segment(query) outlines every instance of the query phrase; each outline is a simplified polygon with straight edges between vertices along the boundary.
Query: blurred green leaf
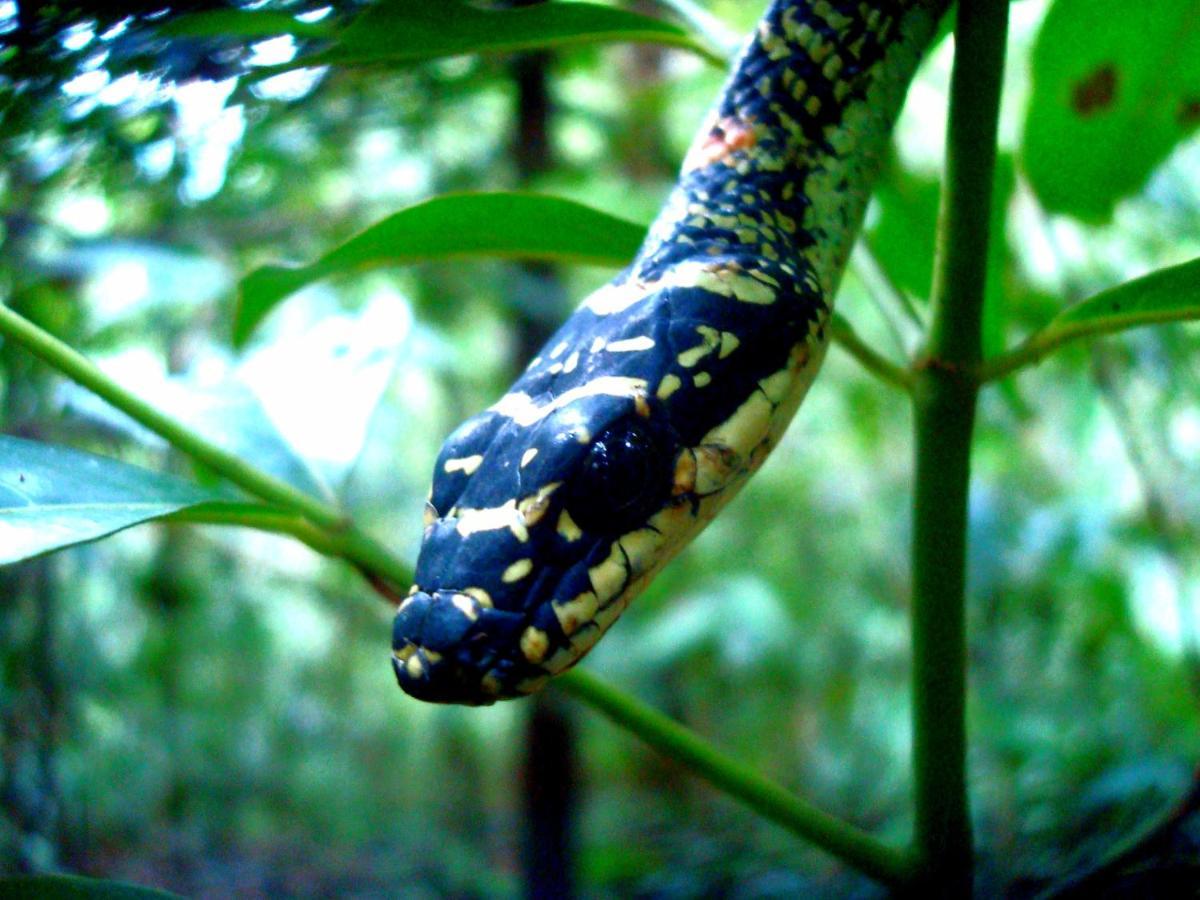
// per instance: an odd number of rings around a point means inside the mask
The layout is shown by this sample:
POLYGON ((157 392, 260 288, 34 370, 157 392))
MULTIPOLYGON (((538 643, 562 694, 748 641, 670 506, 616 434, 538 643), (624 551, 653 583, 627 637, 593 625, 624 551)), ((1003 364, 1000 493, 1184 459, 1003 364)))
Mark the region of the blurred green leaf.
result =
MULTIPOLYGON (((924 301, 930 297, 936 228, 941 189, 938 177, 907 170, 894 163, 885 174, 875 192, 880 215, 865 233, 873 254, 897 288, 924 301)), ((1006 230, 1007 211, 1015 188, 1014 164, 1011 155, 1001 154, 997 156, 989 231, 988 264, 984 306, 984 355, 992 355, 1003 350, 1008 306, 1004 290, 1004 275, 1010 261, 1006 230)))
POLYGON ((1062 341, 1080 334, 1112 332, 1154 323, 1200 318, 1200 258, 1176 266, 1165 268, 1106 290, 1069 307, 1057 316, 1042 330, 1041 335, 1062 341))
POLYGON ((89 541, 196 504, 221 500, 220 495, 184 481, 85 452, 0 435, 0 564, 5 564, 71 545, 89 541))
POLYGON ((97 897, 101 900, 169 900, 180 895, 126 883, 65 875, 38 875, 0 878, 0 898, 6 900, 72 900, 97 897))
POLYGON ((625 10, 584 2, 559 2, 505 9, 483 9, 458 0, 431 3, 426 0, 387 0, 369 7, 343 30, 331 48, 258 70, 264 75, 310 66, 405 65, 424 60, 464 54, 512 51, 620 41, 661 44, 690 50, 722 68, 727 64, 723 56, 680 26, 625 10))
POLYGON ((1200 319, 1200 258, 1186 263, 1162 269, 1101 292, 1064 310, 1018 348, 988 363, 981 375, 984 381, 999 377, 1038 360, 1061 345, 1073 339, 1115 332, 1150 324, 1200 319))
POLYGON ((236 346, 242 346, 262 319, 285 297, 321 278, 378 267, 469 256, 539 259, 614 266, 625 265, 635 254, 646 232, 644 227, 562 198, 519 193, 475 193, 440 196, 397 212, 356 235, 306 267, 262 266, 241 281, 232 337, 236 346))
POLYGON ((157 28, 158 33, 166 37, 207 38, 229 36, 244 38, 255 38, 289 34, 299 37, 321 37, 330 36, 334 30, 328 22, 303 22, 284 12, 276 10, 247 10, 216 9, 187 14, 168 19, 157 28))
POLYGON ((1032 92, 1025 123, 1023 163, 1034 190, 1045 208, 1097 223, 1109 219, 1116 201, 1141 189, 1152 171, 1167 157, 1176 144, 1200 124, 1200 28, 1199 0, 1157 0, 1153 3, 1129 3, 1124 0, 1056 0, 1046 17, 1032 56, 1032 92))

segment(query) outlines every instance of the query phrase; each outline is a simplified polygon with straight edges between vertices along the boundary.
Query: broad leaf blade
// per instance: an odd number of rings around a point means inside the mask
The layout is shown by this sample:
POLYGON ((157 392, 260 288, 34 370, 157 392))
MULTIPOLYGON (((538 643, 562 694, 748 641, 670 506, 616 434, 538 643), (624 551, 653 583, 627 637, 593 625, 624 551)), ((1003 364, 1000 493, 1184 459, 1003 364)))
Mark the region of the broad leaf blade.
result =
POLYGON ((1030 181, 1042 204, 1049 210, 1067 213, 1083 220, 1101 222, 1109 218, 1117 201, 1140 190, 1150 175, 1180 141, 1200 124, 1200 0, 1156 0, 1152 3, 1130 3, 1125 0, 1055 0, 1046 17, 1032 57, 1032 90, 1023 139, 1023 162, 1030 181))
POLYGON ((331 24, 326 22, 303 22, 284 12, 276 10, 250 10, 215 9, 169 18, 156 29, 164 37, 207 38, 226 37, 249 38, 268 37, 289 34, 298 37, 327 37, 332 35, 334 30, 331 24))
POLYGON ((1104 291, 1068 308, 1051 320, 1034 340, 1045 341, 1056 345, 1081 335, 1107 333, 1162 322, 1200 319, 1200 258, 1189 262, 1160 270, 1104 291))
POLYGON ((603 265, 622 266, 632 258, 645 235, 644 227, 562 198, 519 193, 478 193, 441 196, 403 210, 362 231, 306 267, 265 266, 243 278, 234 323, 234 344, 242 346, 262 319, 286 296, 322 278, 385 266, 472 256, 536 259, 603 265))
POLYGON ((332 48, 260 70, 265 75, 307 66, 407 65, 424 60, 473 53, 504 52, 610 42, 650 42, 691 50, 724 67, 725 60, 686 30, 674 24, 621 9, 584 2, 559 2, 505 9, 484 9, 459 0, 385 0, 369 7, 341 32, 332 48))
POLYGON ((71 545, 89 541, 199 503, 220 501, 221 495, 181 480, 103 457, 63 447, 38 443, 0 435, 0 564, 6 564, 71 545))

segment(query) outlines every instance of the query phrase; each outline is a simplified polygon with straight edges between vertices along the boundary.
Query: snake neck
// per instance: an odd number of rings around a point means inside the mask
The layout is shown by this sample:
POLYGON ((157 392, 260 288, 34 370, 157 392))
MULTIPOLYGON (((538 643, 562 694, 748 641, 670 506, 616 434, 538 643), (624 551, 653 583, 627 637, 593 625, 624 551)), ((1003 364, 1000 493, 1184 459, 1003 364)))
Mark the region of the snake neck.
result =
POLYGON ((920 58, 931 40, 948 0, 775 0, 764 14, 685 159, 678 184, 653 226, 629 274, 639 280, 652 280, 677 263, 706 257, 764 270, 814 289, 828 310, 858 230, 896 118, 920 58))

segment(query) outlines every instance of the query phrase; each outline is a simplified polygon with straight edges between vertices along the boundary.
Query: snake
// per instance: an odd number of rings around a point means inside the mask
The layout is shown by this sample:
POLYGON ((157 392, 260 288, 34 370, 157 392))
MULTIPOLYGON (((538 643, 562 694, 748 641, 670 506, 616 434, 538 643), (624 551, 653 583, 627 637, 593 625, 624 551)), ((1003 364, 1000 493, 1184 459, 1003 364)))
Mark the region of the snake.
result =
POLYGON ((422 701, 476 705, 532 694, 583 657, 667 562, 692 540, 735 495, 778 443, 817 373, 829 342, 834 298, 891 139, 893 126, 922 56, 933 40, 946 0, 773 0, 746 41, 720 94, 683 159, 678 180, 630 266, 581 302, 500 400, 454 429, 437 455, 412 586, 396 610, 391 661, 401 689, 422 701))

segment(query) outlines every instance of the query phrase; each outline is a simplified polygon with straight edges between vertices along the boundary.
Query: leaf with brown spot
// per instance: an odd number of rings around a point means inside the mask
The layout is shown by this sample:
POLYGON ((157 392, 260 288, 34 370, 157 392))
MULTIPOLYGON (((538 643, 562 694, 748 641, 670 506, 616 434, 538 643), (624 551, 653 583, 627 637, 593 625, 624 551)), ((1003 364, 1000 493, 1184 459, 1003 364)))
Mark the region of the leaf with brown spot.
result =
POLYGON ((1056 0, 1047 14, 1032 55, 1032 87, 1020 157, 1027 177, 1045 209, 1094 222, 1108 221, 1117 202, 1141 190, 1153 172, 1200 123, 1200 0, 1158 0, 1142 4, 1118 0, 1056 0))

